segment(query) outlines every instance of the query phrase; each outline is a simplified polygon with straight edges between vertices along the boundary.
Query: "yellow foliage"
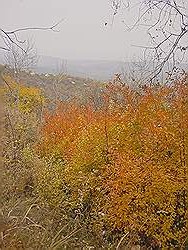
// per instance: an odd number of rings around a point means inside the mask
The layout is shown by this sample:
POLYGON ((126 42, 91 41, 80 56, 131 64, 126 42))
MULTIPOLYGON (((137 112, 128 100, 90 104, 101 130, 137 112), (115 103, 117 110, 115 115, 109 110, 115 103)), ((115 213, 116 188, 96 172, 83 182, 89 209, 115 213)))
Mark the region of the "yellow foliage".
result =
POLYGON ((25 113, 29 113, 44 105, 45 103, 45 98, 42 92, 42 90, 36 87, 31 86, 27 86, 19 83, 14 82, 9 76, 6 76, 5 79, 8 85, 5 86, 1 88, 1 93, 5 96, 6 100, 6 101, 12 108, 16 107, 21 112, 25 113))
POLYGON ((53 164, 40 171, 39 186, 43 190, 41 194, 48 199, 51 204, 56 204, 63 199, 67 199, 73 207, 79 206, 84 210, 85 207, 96 221, 96 228, 101 226, 100 221, 112 228, 130 232, 132 230, 142 237, 147 237, 153 240, 154 244, 164 249, 181 246, 186 241, 187 215, 187 201, 188 173, 187 169, 188 155, 188 89, 186 84, 180 82, 170 87, 146 88, 144 93, 139 95, 129 88, 121 88, 115 89, 111 87, 107 90, 107 94, 104 99, 103 107, 98 111, 91 107, 85 108, 73 105, 66 106, 66 111, 60 109, 53 114, 48 114, 42 132, 42 138, 37 148, 42 159, 53 164), (62 191, 62 186, 68 188, 69 195, 62 191), (120 91, 120 93, 113 92, 120 91))

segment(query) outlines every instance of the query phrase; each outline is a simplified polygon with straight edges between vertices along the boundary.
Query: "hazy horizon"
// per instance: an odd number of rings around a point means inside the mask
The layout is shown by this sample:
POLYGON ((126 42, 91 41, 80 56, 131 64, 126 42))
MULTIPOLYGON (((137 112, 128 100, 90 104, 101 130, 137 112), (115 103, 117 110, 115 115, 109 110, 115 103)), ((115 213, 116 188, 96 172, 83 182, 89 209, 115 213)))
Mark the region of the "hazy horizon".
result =
POLYGON ((133 46, 134 45, 141 45, 145 44, 146 40, 144 29, 139 30, 137 29, 130 32, 126 31, 126 27, 123 21, 125 18, 130 20, 130 24, 137 17, 136 10, 132 11, 132 9, 126 12, 126 16, 122 9, 113 19, 113 12, 109 0, 99 1, 101 0, 81 0, 76 2, 72 0, 58 0, 54 1, 50 0, 31 1, 25 0, 1 0, 1 12, 0 21, 4 30, 10 30, 22 27, 47 27, 62 19, 63 19, 62 23, 58 26, 59 32, 43 31, 32 31, 19 33, 24 38, 30 37, 35 43, 39 55, 41 55, 57 57, 69 60, 102 60, 125 61, 129 61, 140 55, 141 51, 140 49, 133 46))

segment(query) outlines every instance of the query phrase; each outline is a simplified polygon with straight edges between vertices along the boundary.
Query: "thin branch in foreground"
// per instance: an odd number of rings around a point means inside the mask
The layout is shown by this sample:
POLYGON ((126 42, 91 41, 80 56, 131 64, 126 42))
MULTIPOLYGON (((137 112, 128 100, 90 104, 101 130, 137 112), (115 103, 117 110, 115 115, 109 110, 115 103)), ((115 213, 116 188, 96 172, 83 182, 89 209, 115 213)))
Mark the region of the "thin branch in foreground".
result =
POLYGON ((37 31, 35 30, 47 31, 47 30, 55 32, 59 32, 60 30, 55 29, 62 23, 64 19, 61 19, 61 20, 48 27, 29 27, 19 28, 11 31, 7 31, 1 28, 0 29, 0 37, 4 40, 4 44, 2 47, 1 45, 0 49, 7 50, 9 50, 9 48, 5 46, 4 45, 7 45, 6 41, 13 44, 26 53, 24 49, 22 48, 21 43, 22 45, 25 41, 25 40, 23 41, 18 38, 17 34, 21 32, 28 31, 37 31))

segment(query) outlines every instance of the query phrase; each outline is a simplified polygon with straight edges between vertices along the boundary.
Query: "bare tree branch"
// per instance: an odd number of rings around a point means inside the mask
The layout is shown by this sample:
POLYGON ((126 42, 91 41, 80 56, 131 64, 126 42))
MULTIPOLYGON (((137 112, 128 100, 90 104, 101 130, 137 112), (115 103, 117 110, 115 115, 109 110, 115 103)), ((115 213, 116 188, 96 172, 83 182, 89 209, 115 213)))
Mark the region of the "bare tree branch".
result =
POLYGON ((29 69, 31 67, 35 66, 38 60, 37 52, 34 46, 34 42, 33 44, 30 40, 26 40, 22 47, 24 50, 24 51, 19 48, 14 44, 13 45, 10 41, 7 45, 9 49, 5 54, 4 56, 4 60, 5 64, 9 66, 17 72, 21 70, 29 69))
MULTIPOLYGON (((152 59, 151 64, 153 64, 153 70, 145 77, 152 82, 156 80, 156 78, 162 74, 168 65, 169 70, 173 71, 185 59, 185 55, 188 50, 188 6, 186 2, 182 0, 139 0, 139 6, 136 5, 136 8, 139 8, 139 14, 136 21, 131 25, 133 26, 127 25, 125 21, 124 23, 130 32, 137 27, 142 26, 148 27, 147 32, 149 37, 150 45, 148 46, 139 45, 136 47, 142 47, 144 50, 144 54, 147 60, 150 56, 152 59)), ((114 5, 120 9, 124 0, 115 0, 118 4, 114 5)), ((130 9, 131 4, 129 1, 129 7, 130 9)))
POLYGON ((25 41, 25 40, 23 41, 18 38, 18 35, 20 32, 41 30, 42 31, 47 31, 47 30, 55 32, 59 32, 60 31, 56 29, 62 22, 63 20, 62 18, 61 20, 48 27, 29 27, 19 28, 14 30, 8 31, 1 28, 0 29, 0 37, 3 41, 3 46, 0 47, 0 49, 7 50, 9 50, 9 48, 7 48, 7 43, 9 44, 11 43, 18 47, 20 49, 24 52, 26 51, 21 46, 25 41))

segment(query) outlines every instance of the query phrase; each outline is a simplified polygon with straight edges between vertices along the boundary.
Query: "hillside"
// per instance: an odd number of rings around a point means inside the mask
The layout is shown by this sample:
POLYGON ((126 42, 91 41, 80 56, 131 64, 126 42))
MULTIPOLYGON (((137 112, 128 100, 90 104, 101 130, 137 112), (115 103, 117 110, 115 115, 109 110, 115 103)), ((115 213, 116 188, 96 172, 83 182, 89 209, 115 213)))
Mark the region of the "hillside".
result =
MULTIPOLYGON (((77 77, 64 74, 41 73, 40 74, 32 71, 22 71, 16 75, 16 78, 21 84, 33 87, 38 87, 43 90, 44 94, 52 101, 53 100, 57 101, 58 100, 66 101, 77 100, 80 102, 87 102, 91 96, 95 98, 95 100, 99 99, 104 88, 106 84, 105 82, 95 80, 88 78, 77 77)), ((8 68, 6 72, 14 78, 14 72, 8 68)))

